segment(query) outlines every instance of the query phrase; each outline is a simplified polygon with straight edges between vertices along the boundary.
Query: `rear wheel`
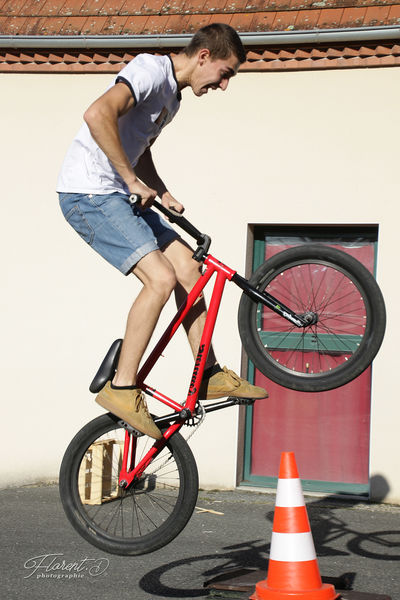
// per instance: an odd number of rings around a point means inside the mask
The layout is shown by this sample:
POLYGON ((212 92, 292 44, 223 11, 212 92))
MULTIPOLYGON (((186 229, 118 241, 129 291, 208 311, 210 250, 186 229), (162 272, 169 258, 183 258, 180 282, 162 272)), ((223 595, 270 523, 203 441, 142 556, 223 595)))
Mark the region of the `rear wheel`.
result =
MULTIPOLYGON (((182 531, 193 513, 198 493, 198 476, 196 464, 190 448, 179 433, 174 434, 163 449, 153 460, 140 479, 126 489, 118 488, 118 482, 126 431, 115 416, 107 413, 91 421, 76 435, 65 452, 60 471, 60 495, 66 515, 76 530, 90 543, 108 552, 123 555, 136 555, 151 552, 166 545, 182 531)), ((135 437, 131 435, 130 455, 134 454, 136 464, 154 444, 154 440, 145 436, 135 437)))
POLYGON ((263 263, 250 279, 250 283, 259 290, 266 291, 298 314, 313 313, 315 323, 303 328, 298 328, 279 315, 253 300, 244 293, 240 302, 238 319, 241 339, 250 359, 264 375, 282 386, 295 390, 315 392, 329 390, 342 386, 358 376, 367 368, 379 350, 385 331, 385 310, 383 298, 375 279, 361 263, 342 251, 326 246, 314 244, 296 247, 284 251, 263 263))

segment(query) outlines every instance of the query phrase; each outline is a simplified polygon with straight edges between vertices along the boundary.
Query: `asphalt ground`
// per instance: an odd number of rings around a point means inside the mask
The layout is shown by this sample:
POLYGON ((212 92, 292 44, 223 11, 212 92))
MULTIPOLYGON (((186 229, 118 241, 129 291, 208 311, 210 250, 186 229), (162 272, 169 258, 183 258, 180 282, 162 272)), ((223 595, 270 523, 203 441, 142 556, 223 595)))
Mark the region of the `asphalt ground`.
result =
MULTIPOLYGON (((258 570, 266 572, 275 500, 275 495, 241 490, 222 492, 200 491, 197 506, 212 512, 196 510, 185 530, 168 546, 153 553, 138 557, 124 557, 107 554, 90 545, 78 535, 66 519, 59 498, 57 485, 39 485, 0 490, 1 570, 0 595, 3 600, 141 600, 198 598, 248 598, 248 591, 219 591, 214 585, 215 579, 238 581, 238 576, 253 570, 257 582, 258 570), (79 568, 71 569, 68 565, 79 563, 79 568), (211 587, 205 587, 211 581, 211 587)), ((352 589, 369 596, 354 596, 354 600, 400 599, 400 507, 331 498, 305 497, 321 574, 324 580, 333 582, 338 589, 352 589)))

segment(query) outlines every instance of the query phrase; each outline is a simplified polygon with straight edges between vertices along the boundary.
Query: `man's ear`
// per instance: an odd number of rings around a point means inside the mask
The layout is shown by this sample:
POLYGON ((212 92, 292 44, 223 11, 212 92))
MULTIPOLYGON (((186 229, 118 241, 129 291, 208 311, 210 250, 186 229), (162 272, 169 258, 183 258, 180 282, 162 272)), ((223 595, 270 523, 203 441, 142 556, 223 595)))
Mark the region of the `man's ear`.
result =
POLYGON ((198 51, 198 61, 200 65, 204 64, 209 58, 210 57, 210 53, 209 49, 205 48, 202 49, 198 51))

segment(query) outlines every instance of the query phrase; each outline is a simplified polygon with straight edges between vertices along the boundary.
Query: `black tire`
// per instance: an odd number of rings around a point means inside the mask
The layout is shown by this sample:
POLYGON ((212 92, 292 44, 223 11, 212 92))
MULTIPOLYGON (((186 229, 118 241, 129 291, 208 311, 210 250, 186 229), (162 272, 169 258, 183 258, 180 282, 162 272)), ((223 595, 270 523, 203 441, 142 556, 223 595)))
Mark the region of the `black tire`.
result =
MULTIPOLYGON (((198 473, 194 457, 184 438, 178 433, 174 434, 160 454, 155 457, 140 479, 126 490, 118 488, 121 453, 125 432, 115 416, 108 413, 93 420, 80 430, 68 446, 61 465, 59 487, 62 504, 69 521, 82 537, 95 546, 109 553, 123 555, 139 555, 154 551, 168 544, 182 531, 193 513, 198 493, 198 473)), ((136 455, 139 460, 155 441, 145 435, 132 439, 138 443, 136 455)))
POLYGON ((311 244, 288 249, 274 256, 261 265, 250 279, 250 283, 259 290, 265 290, 298 314, 310 311, 318 314, 318 322, 303 329, 297 328, 288 321, 262 305, 257 303, 244 293, 241 299, 238 316, 239 331, 243 345, 249 357, 260 371, 271 380, 289 389, 310 392, 320 392, 343 386, 358 376, 369 366, 379 349, 384 335, 386 318, 383 298, 375 279, 361 263, 346 253, 325 245, 311 244))

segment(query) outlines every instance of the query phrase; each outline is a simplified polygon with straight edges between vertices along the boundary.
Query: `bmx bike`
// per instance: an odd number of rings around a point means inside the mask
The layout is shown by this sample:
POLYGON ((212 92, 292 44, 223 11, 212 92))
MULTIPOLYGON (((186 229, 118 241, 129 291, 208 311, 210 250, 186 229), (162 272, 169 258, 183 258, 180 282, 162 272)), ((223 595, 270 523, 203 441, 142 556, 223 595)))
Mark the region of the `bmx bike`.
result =
MULTIPOLYGON (((172 541, 185 527, 195 508, 198 491, 198 474, 195 460, 188 444, 180 432, 182 426, 198 426, 207 413, 240 404, 252 404, 255 400, 231 397, 203 404, 198 393, 225 284, 228 280, 243 290, 238 313, 239 334, 248 356, 266 377, 289 389, 316 392, 337 388, 354 379, 367 368, 379 350, 385 331, 385 308, 383 298, 375 279, 361 263, 343 252, 325 245, 311 244, 288 249, 267 260, 248 280, 209 254, 210 237, 202 233, 183 216, 155 202, 154 206, 197 241, 193 258, 204 265, 202 274, 138 373, 138 384, 144 392, 173 411, 153 419, 164 435, 156 441, 142 434, 110 412, 92 420, 77 433, 67 448, 60 469, 59 489, 63 508, 72 525, 88 542, 107 552, 123 555, 136 555, 155 551, 172 541), (215 279, 206 320, 185 401, 180 403, 147 384, 147 379, 153 367, 195 302, 215 274, 215 279), (334 337, 334 350, 328 343, 334 337)), ((90 392, 97 393, 115 374, 122 340, 116 340, 111 346, 90 386, 90 392)))

